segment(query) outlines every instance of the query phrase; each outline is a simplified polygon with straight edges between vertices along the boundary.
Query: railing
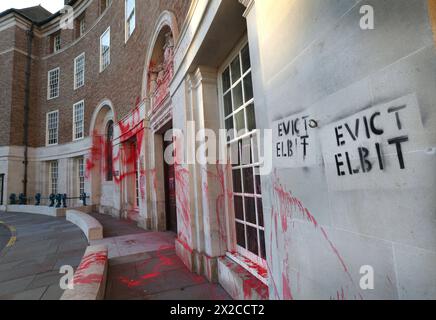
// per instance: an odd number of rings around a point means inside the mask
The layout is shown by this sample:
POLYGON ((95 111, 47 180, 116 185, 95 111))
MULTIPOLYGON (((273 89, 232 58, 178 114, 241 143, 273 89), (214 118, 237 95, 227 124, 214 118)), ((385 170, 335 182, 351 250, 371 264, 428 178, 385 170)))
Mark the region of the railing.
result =
POLYGON ((67 194, 51 194, 47 197, 43 197, 40 193, 36 193, 35 197, 27 197, 23 194, 16 195, 17 194, 12 193, 9 198, 9 205, 29 205, 32 203, 36 206, 40 206, 45 205, 50 207, 63 208, 68 208, 73 200, 80 200, 83 206, 87 206, 87 201, 90 197, 85 193, 82 194, 78 197, 68 197, 67 194))

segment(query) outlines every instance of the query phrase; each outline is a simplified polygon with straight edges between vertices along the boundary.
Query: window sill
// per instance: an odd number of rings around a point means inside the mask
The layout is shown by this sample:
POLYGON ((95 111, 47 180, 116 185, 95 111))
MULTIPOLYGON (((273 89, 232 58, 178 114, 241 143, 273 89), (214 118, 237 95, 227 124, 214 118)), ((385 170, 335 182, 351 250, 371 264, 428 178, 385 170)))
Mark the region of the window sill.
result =
POLYGON ((258 265, 241 255, 235 252, 232 253, 227 251, 226 256, 235 263, 241 266, 242 267, 264 284, 268 286, 268 276, 267 271, 263 267, 258 265))

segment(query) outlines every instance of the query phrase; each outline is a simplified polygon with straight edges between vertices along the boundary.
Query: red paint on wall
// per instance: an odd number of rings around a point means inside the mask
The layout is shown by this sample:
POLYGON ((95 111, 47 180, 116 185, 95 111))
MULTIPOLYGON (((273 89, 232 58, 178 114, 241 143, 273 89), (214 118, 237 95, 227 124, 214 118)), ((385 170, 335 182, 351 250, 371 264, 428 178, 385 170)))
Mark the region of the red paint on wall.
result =
MULTIPOLYGON (((324 227, 320 227, 316 219, 315 218, 299 199, 294 196, 284 188, 275 172, 274 176, 273 187, 274 194, 278 204, 278 210, 273 207, 272 210, 272 217, 274 225, 276 238, 276 244, 278 249, 278 236, 282 233, 279 233, 277 225, 277 220, 279 216, 282 221, 282 229, 284 234, 288 229, 287 220, 288 218, 293 219, 297 215, 312 224, 315 229, 319 231, 325 241, 326 241, 332 252, 338 260, 341 267, 347 276, 350 282, 355 286, 355 284, 344 259, 334 244, 330 239, 324 227)), ((283 294, 283 298, 286 293, 289 297, 290 291, 287 290, 290 289, 289 280, 284 272, 282 276, 283 294)), ((284 264, 283 269, 285 273, 288 270, 287 263, 289 256, 283 259, 284 264)), ((287 249, 287 243, 285 240, 285 254, 288 255, 289 253, 287 249)), ((339 296, 342 297, 342 289, 339 296)), ((271 235, 271 243, 272 241, 272 233, 271 235)))
POLYGON ((283 299, 286 300, 293 300, 293 298, 290 287, 290 282, 288 276, 284 273, 282 274, 283 292, 283 299))

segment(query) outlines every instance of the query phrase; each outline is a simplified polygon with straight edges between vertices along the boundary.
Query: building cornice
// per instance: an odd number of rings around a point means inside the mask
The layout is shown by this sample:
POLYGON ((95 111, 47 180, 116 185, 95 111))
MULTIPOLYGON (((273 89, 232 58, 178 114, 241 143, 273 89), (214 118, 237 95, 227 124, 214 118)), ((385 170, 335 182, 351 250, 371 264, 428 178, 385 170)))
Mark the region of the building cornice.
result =
POLYGON ((256 0, 239 0, 240 3, 246 7, 246 9, 244 13, 243 14, 244 17, 246 18, 254 5, 255 1, 256 0))

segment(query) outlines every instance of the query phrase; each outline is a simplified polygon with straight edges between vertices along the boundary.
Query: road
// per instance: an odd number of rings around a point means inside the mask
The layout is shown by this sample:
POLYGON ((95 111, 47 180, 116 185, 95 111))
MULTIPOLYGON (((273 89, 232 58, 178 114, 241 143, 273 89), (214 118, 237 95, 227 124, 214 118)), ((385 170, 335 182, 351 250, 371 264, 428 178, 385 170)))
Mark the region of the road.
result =
POLYGON ((0 213, 0 221, 4 222, 0 226, 0 300, 58 300, 63 292, 60 288, 59 283, 62 276, 59 272, 61 266, 69 265, 75 268, 79 265, 87 246, 87 240, 79 228, 64 219, 18 213, 0 213), (16 236, 16 241, 10 241, 12 236, 16 236))
POLYGON ((7 226, 0 222, 0 252, 5 248, 9 241, 12 235, 10 231, 7 226))

